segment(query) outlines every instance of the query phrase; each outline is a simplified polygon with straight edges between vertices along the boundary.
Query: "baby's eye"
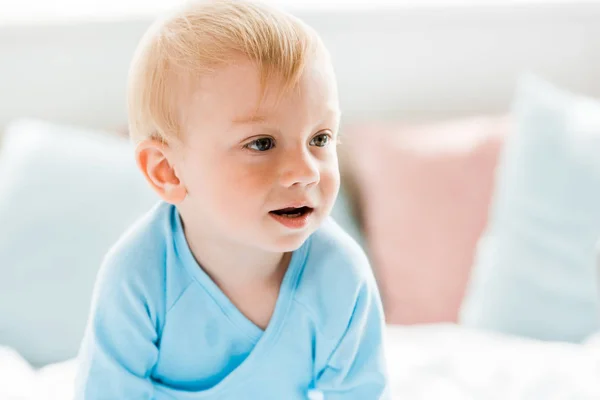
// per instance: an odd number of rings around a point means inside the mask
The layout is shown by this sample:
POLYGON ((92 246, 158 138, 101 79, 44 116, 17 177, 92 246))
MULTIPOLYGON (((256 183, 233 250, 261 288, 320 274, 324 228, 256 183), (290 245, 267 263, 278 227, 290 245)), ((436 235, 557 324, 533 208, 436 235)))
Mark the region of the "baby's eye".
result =
POLYGON ((311 140, 310 145, 312 145, 320 147, 324 147, 329 143, 330 139, 331 138, 329 134, 320 134, 316 136, 311 140))
POLYGON ((272 138, 264 137, 265 138, 261 138, 254 140, 246 145, 245 146, 246 148, 257 151, 262 152, 272 149, 274 146, 274 141, 272 138))

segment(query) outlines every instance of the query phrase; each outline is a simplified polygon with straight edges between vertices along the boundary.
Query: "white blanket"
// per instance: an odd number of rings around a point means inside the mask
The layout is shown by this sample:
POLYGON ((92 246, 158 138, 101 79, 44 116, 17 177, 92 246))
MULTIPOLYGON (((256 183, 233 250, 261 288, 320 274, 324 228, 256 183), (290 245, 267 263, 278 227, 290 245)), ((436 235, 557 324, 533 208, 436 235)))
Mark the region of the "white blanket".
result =
POLYGON ((581 345, 544 342, 475 331, 452 325, 433 325, 388 329, 388 357, 395 398, 417 400, 461 399, 504 400, 585 400, 600 399, 600 335, 581 345))
MULTIPOLYGON (((543 342, 474 331, 452 325, 431 325, 410 327, 389 327, 387 334, 388 357, 394 399, 425 400, 455 399, 476 400, 585 400, 600 399, 600 335, 582 345, 543 342)), ((75 374, 75 364, 73 360, 48 366, 40 370, 34 370, 15 351, 0 347, 0 400, 67 400, 72 398, 72 386, 75 374)))
POLYGON ((71 360, 47 366, 38 370, 33 369, 15 350, 0 346, 0 400, 70 400, 73 396, 73 384, 75 376, 75 361, 71 360))

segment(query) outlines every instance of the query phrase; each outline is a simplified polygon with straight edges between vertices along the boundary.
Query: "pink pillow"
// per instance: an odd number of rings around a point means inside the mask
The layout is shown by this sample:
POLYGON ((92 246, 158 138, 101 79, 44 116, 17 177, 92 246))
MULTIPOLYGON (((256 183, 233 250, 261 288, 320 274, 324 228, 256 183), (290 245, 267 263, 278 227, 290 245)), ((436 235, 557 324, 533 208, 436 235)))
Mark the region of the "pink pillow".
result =
POLYGON ((387 124, 356 126, 345 132, 342 142, 357 189, 369 254, 380 286, 388 323, 405 324, 445 322, 455 322, 473 262, 476 244, 486 224, 494 183, 494 171, 502 144, 509 127, 507 118, 482 117, 424 126, 402 126, 387 124))

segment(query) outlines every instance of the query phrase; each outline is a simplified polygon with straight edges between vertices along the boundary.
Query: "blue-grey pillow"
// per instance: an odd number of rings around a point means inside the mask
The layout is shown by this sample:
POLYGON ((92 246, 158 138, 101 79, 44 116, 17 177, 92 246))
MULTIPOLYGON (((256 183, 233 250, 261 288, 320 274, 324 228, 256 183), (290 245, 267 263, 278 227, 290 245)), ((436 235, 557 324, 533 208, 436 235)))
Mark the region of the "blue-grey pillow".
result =
POLYGON ((22 120, 12 124, 7 128, 0 152, 0 344, 14 348, 36 367, 76 356, 86 323, 95 276, 105 254, 126 228, 158 201, 136 168, 132 148, 127 140, 107 133, 31 120, 22 120))
POLYGON ((460 323, 467 326, 540 339, 578 342, 600 328, 600 298, 595 275, 595 243, 600 236, 600 101, 568 92, 532 75, 527 75, 520 81, 514 106, 516 129, 508 138, 498 168, 495 192, 487 229, 479 245, 476 261, 460 314, 460 323))

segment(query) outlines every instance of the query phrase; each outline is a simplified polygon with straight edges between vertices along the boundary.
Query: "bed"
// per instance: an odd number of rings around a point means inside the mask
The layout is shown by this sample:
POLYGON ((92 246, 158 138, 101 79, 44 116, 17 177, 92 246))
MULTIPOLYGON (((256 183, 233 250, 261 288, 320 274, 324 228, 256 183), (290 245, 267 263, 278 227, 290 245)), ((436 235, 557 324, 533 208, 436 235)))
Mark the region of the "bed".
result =
MULTIPOLYGON (((388 360, 393 399, 428 400, 451 399, 520 400, 594 400, 600 397, 600 336, 591 338, 582 345, 543 342, 475 331, 450 324, 434 324, 408 327, 389 327, 387 331, 388 360)), ((36 371, 16 352, 7 348, 0 348, 0 397, 4 400, 62 400, 72 398, 72 389, 77 361, 71 360, 48 365, 36 371)))

